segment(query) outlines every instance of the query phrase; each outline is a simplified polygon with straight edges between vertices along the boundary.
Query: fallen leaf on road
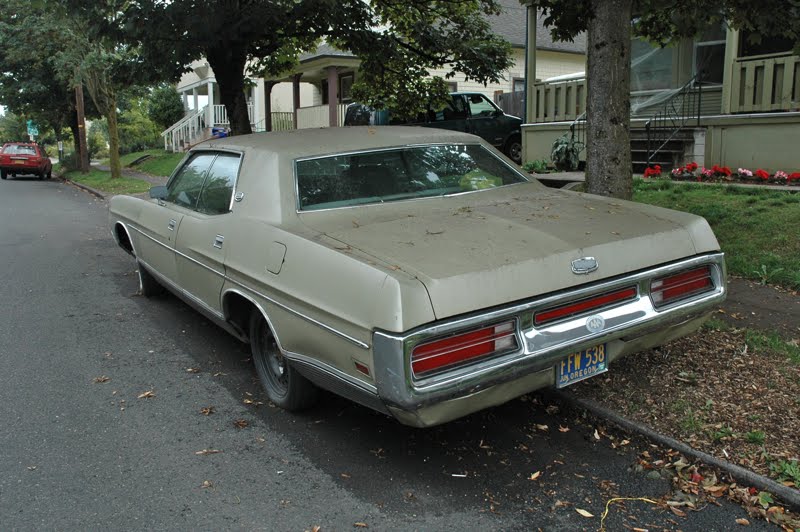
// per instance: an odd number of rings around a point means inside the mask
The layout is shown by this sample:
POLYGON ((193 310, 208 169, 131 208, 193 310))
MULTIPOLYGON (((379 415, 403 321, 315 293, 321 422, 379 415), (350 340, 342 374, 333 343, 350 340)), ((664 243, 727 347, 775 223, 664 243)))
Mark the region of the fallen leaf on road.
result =
POLYGON ((201 408, 200 413, 206 416, 208 416, 214 413, 216 409, 212 406, 207 407, 201 408))
POLYGON ((321 527, 318 525, 316 525, 312 527, 311 532, 319 532, 321 531, 321 527))
POLYGON ((570 431, 570 429, 569 427, 559 426, 559 428, 558 430, 563 433, 565 433, 570 431))
POLYGON ((342 473, 340 474, 341 478, 346 479, 350 479, 351 477, 351 475, 346 473, 342 473))
POLYGON ((594 515, 584 509, 576 508, 576 512, 580 514, 582 516, 587 518, 591 518, 595 516, 594 515))
POLYGON ((205 480, 201 486, 201 488, 210 488, 214 485, 213 484, 211 481, 207 480, 205 480))
POLYGON ((681 510, 675 507, 669 506, 670 510, 676 515, 680 517, 686 517, 687 514, 681 510))
POLYGON ((549 429, 548 425, 538 424, 535 425, 536 429, 537 429, 541 431, 548 431, 549 429))
POLYGON ((190 367, 185 370, 189 373, 199 373, 201 369, 197 368, 190 367))
POLYGON ((599 441, 600 440, 600 436, 598 431, 596 428, 593 434, 594 439, 599 441))
POLYGON ((243 419, 236 419, 233 423, 236 428, 243 429, 249 426, 249 422, 247 420, 243 419))
POLYGON ((104 375, 102 376, 96 377, 93 379, 93 383, 105 383, 111 380, 110 378, 104 375))
POLYGON ((221 450, 213 449, 203 449, 203 450, 195 452, 195 455, 206 455, 222 453, 222 451, 221 450))
POLYGON ((740 525, 746 526, 750 525, 750 523, 747 519, 741 518, 737 519, 736 518, 736 523, 740 525))
POLYGON ((352 526, 359 528, 368 528, 368 525, 365 523, 361 522, 357 522, 352 526))
POLYGON ((534 473, 530 475, 529 480, 536 480, 541 476, 541 472, 539 471, 537 471, 534 473))
POLYGON ((138 399, 143 399, 155 397, 155 393, 151 390, 149 390, 144 392, 137 396, 138 399))

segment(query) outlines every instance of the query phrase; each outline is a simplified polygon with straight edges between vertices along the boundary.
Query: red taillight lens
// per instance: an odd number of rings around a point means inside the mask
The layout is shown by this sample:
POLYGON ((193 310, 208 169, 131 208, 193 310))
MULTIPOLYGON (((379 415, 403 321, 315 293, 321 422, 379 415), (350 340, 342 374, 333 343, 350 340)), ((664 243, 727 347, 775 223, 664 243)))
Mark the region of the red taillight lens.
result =
POLYGON ((635 299, 637 295, 637 290, 634 286, 599 295, 572 303, 536 312, 534 316, 534 324, 538 326, 542 325, 583 313, 589 312, 618 303, 630 300, 635 299))
POLYGON ((656 279, 651 282, 650 292, 651 298, 655 307, 661 307, 682 299, 683 299, 715 289, 710 266, 703 266, 668 276, 656 279))
POLYGON ((470 362, 478 358, 504 353, 517 349, 517 341, 515 333, 515 325, 513 321, 499 324, 421 344, 414 348, 411 355, 411 362, 414 375, 418 377, 424 376, 470 362))

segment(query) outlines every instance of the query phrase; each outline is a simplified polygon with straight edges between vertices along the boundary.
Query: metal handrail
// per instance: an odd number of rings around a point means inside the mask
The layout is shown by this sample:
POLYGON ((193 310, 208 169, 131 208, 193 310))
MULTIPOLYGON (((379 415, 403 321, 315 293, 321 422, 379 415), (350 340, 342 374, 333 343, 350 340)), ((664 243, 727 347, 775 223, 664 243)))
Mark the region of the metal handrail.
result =
POLYGON ((578 153, 579 154, 586 148, 586 118, 587 114, 585 110, 572 122, 569 128, 572 143, 579 146, 578 153))
POLYGON ((683 129, 693 120, 699 128, 700 122, 702 99, 702 87, 701 72, 698 72, 672 96, 664 102, 662 108, 644 123, 647 136, 647 167, 649 167, 654 157, 683 129))

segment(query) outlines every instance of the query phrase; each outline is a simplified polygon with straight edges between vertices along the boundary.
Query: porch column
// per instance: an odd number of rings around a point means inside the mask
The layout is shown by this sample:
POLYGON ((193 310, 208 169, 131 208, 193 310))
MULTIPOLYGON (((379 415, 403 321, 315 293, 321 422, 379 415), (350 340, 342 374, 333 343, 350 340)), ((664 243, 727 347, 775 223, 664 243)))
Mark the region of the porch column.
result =
POLYGON ((199 111, 198 102, 198 96, 197 87, 192 90, 194 110, 195 112, 199 111))
POLYGON ((739 30, 728 29, 726 33, 725 56, 723 69, 722 98, 722 106, 721 110, 722 114, 730 114, 732 105, 731 99, 732 97, 733 69, 737 68, 736 60, 739 43, 739 30))
POLYGON ((294 128, 298 130, 298 109, 300 106, 300 80, 302 76, 302 72, 294 75, 292 80, 293 86, 293 118, 294 128))
POLYGON ((531 123, 535 121, 536 111, 536 104, 535 100, 536 96, 535 86, 536 80, 536 57, 537 35, 537 6, 527 5, 527 36, 526 55, 525 106, 525 123, 531 123))
POLYGON ((206 111, 206 127, 210 128, 214 126, 214 86, 213 82, 208 82, 207 85, 208 103, 206 111))
POLYGON ((328 93, 329 119, 329 127, 338 127, 338 77, 338 71, 337 67, 327 67, 327 78, 328 85, 327 89, 328 93))
POLYGON ((270 133, 273 130, 272 121, 271 91, 274 86, 277 82, 271 80, 264 82, 265 112, 265 130, 270 133))
POLYGON ((250 92, 253 103, 253 115, 251 118, 251 125, 252 123, 254 128, 253 132, 257 132, 255 130, 258 126, 259 122, 261 122, 260 117, 261 106, 260 106, 257 89, 258 83, 263 82, 263 80, 258 80, 255 86, 251 88, 250 92))
POLYGON ((185 112, 189 111, 188 102, 188 94, 184 91, 182 92, 181 93, 183 103, 184 111, 185 112))

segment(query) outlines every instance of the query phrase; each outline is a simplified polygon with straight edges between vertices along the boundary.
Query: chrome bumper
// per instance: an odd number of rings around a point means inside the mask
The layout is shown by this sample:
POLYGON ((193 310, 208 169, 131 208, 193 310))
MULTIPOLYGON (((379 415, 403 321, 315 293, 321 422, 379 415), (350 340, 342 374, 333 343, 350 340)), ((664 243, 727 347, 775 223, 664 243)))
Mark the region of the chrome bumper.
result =
POLYGON ((716 253, 696 257, 559 294, 536 299, 504 308, 438 323, 400 335, 379 331, 374 333, 373 341, 375 376, 378 395, 392 413, 403 423, 418 426, 435 425, 508 400, 533 390, 554 384, 555 375, 554 364, 568 354, 605 342, 610 360, 689 334, 701 326, 710 311, 720 304, 727 294, 724 254, 716 253), (430 338, 480 325, 510 319, 515 320, 518 351, 424 379, 415 379, 411 371, 411 351, 415 345, 430 338), (654 307, 649 296, 650 281, 655 278, 705 264, 711 265, 714 290, 660 309, 654 307), (534 327, 533 318, 535 311, 569 301, 632 285, 638 286, 638 297, 624 304, 543 327, 534 327), (598 332, 589 332, 586 318, 603 317, 606 326, 598 332))

